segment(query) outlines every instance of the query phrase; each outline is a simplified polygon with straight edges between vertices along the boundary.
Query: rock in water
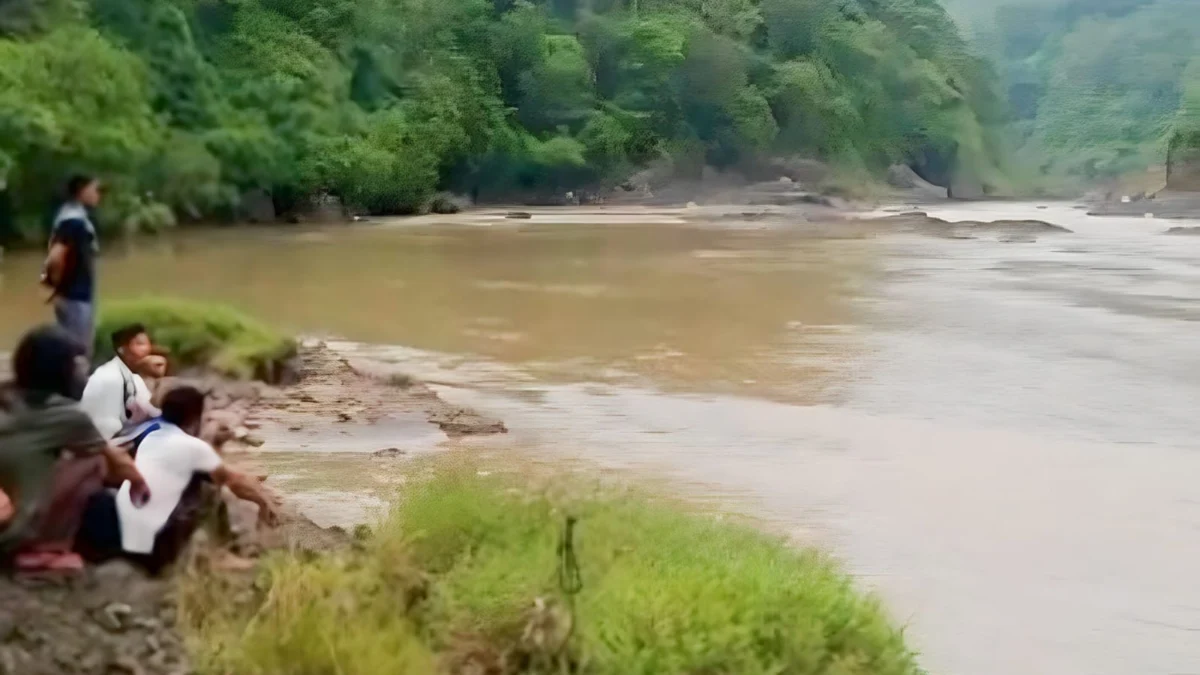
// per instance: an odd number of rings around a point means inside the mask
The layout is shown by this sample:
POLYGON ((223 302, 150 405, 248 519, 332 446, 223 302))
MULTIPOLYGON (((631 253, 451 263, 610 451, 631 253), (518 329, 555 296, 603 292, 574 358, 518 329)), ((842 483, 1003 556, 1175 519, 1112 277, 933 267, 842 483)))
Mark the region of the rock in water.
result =
POLYGON ((991 222, 966 221, 952 222, 929 216, 920 211, 911 213, 892 215, 877 219, 879 223, 894 224, 898 229, 923 234, 942 237, 969 238, 982 234, 995 234, 1026 239, 1043 234, 1053 234, 1072 233, 1068 228, 1037 220, 999 220, 991 222))
POLYGON ((892 166, 888 170, 888 182, 892 187, 911 193, 919 199, 947 199, 947 188, 940 187, 929 182, 920 177, 910 166, 897 164, 892 166))
POLYGON ((1200 227, 1172 227, 1165 232, 1165 234, 1176 236, 1200 236, 1200 227))

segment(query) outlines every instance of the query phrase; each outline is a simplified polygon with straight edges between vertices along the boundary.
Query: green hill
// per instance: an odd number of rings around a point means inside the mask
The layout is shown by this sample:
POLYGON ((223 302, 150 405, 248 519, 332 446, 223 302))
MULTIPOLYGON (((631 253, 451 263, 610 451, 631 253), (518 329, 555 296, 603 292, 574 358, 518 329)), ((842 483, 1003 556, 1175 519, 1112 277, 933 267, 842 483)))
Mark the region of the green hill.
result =
POLYGON ((29 234, 66 171, 79 168, 100 173, 110 185, 107 227, 169 224, 163 204, 180 220, 231 217, 247 190, 265 190, 282 213, 330 193, 355 210, 378 214, 416 212, 440 189, 490 199, 611 186, 650 163, 664 163, 678 174, 745 165, 775 155, 819 158, 857 175, 880 175, 891 162, 911 162, 937 178, 960 174, 985 183, 1002 183, 996 128, 1005 120, 1005 103, 993 92, 994 74, 971 50, 936 0, 450 0, 7 0, 0 8, 0 163, 12 218, 29 234))
POLYGON ((1139 172, 1165 161, 1168 144, 1185 112, 1184 103, 1187 88, 1199 86, 1200 3, 1186 0, 951 0, 949 9, 997 65, 1017 121, 1015 127, 1026 162, 1042 177, 1065 177, 1081 184, 1139 172))

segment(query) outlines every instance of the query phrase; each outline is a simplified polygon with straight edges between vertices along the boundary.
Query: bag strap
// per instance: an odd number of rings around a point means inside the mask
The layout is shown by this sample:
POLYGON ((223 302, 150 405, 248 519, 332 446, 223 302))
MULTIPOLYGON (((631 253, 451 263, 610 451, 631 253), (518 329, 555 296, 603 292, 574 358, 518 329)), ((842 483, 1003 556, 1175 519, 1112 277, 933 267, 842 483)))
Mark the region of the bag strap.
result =
POLYGON ((132 414, 129 408, 130 399, 136 395, 136 387, 132 379, 132 375, 128 370, 127 366, 122 362, 119 366, 122 379, 122 399, 124 419, 128 420, 132 418, 132 414))

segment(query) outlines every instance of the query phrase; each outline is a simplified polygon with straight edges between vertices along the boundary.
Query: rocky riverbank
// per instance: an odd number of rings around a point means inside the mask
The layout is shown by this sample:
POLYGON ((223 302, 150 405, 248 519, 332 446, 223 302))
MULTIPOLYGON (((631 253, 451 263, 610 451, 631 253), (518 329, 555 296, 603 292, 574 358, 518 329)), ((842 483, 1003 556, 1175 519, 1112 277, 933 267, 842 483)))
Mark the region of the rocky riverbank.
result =
MULTIPOLYGON (((35 579, 0 576, 0 675, 181 675, 193 672, 179 631, 175 579, 150 579, 128 564, 118 561, 91 568, 81 577, 70 579, 35 579)), ((347 437, 395 416, 418 416, 450 437, 505 432, 504 424, 442 401, 429 386, 409 378, 372 372, 368 366, 340 357, 321 342, 306 342, 299 351, 295 385, 277 387, 200 375, 165 378, 155 386, 160 393, 186 382, 207 392, 208 408, 203 435, 222 451, 229 463, 253 472, 255 448, 269 443, 294 445, 298 438, 320 439, 330 428, 347 437)), ((232 593, 249 592, 253 581, 245 562, 271 550, 325 551, 347 545, 351 536, 336 528, 320 529, 284 500, 279 526, 267 530, 257 526, 256 507, 223 495, 207 528, 201 532, 175 573, 205 574, 217 569, 232 593)))
POLYGON ((169 580, 149 579, 125 562, 115 562, 87 570, 83 576, 69 580, 48 580, 0 578, 0 672, 4 675, 89 675, 112 674, 147 675, 180 675, 191 672, 182 638, 175 629, 177 613, 169 580))

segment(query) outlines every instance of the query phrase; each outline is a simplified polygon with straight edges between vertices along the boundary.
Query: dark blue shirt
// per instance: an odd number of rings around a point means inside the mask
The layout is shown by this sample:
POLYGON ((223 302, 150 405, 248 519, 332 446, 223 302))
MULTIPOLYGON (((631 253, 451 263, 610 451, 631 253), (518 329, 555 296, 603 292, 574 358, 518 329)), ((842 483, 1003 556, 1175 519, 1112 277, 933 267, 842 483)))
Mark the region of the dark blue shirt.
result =
POLYGON ((56 290, 59 296, 69 300, 90 302, 94 299, 95 277, 96 237, 91 227, 82 219, 69 219, 58 222, 53 233, 53 242, 65 244, 68 248, 67 261, 62 278, 56 290))

